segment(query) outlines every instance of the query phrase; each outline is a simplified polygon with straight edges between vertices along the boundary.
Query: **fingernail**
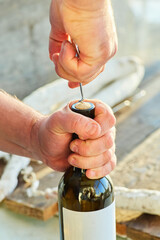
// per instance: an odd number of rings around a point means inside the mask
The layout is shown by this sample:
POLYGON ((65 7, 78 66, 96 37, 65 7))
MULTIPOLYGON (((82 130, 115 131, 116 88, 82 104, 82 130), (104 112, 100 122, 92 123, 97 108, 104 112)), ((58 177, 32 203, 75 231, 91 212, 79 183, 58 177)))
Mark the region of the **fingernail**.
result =
POLYGON ((70 160, 69 158, 69 163, 74 166, 76 166, 76 159, 75 158, 71 158, 70 160))
POLYGON ((92 123, 93 124, 88 124, 86 130, 89 135, 94 135, 97 130, 97 125, 96 125, 92 123))
POLYGON ((74 144, 74 145, 71 146, 71 151, 76 152, 74 153, 78 153, 78 146, 74 144))

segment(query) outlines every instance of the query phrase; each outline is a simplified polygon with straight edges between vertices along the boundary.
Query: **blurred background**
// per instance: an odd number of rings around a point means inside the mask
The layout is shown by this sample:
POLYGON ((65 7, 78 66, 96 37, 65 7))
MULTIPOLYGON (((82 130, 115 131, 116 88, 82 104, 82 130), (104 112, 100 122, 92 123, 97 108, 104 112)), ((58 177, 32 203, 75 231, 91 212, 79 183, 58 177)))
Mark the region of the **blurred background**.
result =
MULTIPOLYGON (((48 13, 49 11, 50 0, 26 0, 28 1, 20 0, 0 0, 0 88, 1 88, 10 93, 16 95, 21 99, 29 94, 34 90, 58 78, 54 70, 53 63, 49 60, 48 53, 48 39, 50 28, 48 13)), ((135 55, 141 58, 146 67, 146 74, 159 71, 160 61, 160 49, 159 45, 160 41, 160 0, 112 0, 117 27, 119 42, 119 50, 115 57, 127 55, 135 55)))
MULTIPOLYGON (((160 88, 159 82, 160 68, 160 0, 111 0, 113 5, 114 12, 117 28, 119 43, 119 48, 115 58, 126 56, 134 55, 139 57, 145 65, 145 69, 144 84, 141 89, 144 88, 147 94, 143 99, 135 104, 123 111, 119 111, 118 119, 117 138, 118 159, 121 160, 147 138, 151 137, 149 144, 151 151, 145 144, 144 156, 136 159, 131 165, 127 164, 122 175, 123 169, 120 169, 120 176, 115 172, 116 182, 122 186, 128 183, 127 187, 147 188, 155 190, 159 188, 159 168, 160 170, 159 138, 151 138, 154 131, 160 137, 158 130, 160 123, 160 117, 159 110, 160 94, 157 93, 160 88), (128 173, 127 177, 124 177, 124 173, 128 173)), ((38 88, 57 79, 58 77, 55 72, 53 63, 50 61, 48 51, 48 41, 50 29, 49 18, 49 12, 50 0, 0 0, 0 88, 22 99, 38 88)), ((45 239, 48 232, 47 239, 58 239, 58 218, 53 218, 45 222, 38 221, 13 213, 6 209, 0 208, 0 236, 2 233, 4 239, 28 239, 41 240, 45 239), (53 238, 53 228, 54 232, 55 238, 53 238), (10 231, 5 230, 10 228, 10 231)), ((155 235, 157 226, 157 236, 160 236, 159 231, 160 217, 155 216, 158 222, 153 230, 151 236, 155 235)), ((147 223, 145 218, 146 225, 145 229, 149 232, 149 226, 155 226, 153 223, 147 223)), ((139 237, 133 239, 146 239, 146 234, 144 238, 139 237)), ((156 237, 150 239, 160 239, 156 237)))

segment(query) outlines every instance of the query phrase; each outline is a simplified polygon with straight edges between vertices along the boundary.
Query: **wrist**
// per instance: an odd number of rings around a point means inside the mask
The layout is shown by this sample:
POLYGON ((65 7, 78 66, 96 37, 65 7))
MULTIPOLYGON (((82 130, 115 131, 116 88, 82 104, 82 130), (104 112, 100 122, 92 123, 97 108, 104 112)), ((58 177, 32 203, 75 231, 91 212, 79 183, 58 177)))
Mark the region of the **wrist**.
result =
POLYGON ((37 160, 42 160, 41 158, 40 149, 41 149, 40 145, 39 136, 40 128, 44 119, 45 119, 45 116, 41 115, 40 115, 33 118, 31 126, 30 134, 29 149, 30 154, 31 152, 32 158, 33 158, 37 160))

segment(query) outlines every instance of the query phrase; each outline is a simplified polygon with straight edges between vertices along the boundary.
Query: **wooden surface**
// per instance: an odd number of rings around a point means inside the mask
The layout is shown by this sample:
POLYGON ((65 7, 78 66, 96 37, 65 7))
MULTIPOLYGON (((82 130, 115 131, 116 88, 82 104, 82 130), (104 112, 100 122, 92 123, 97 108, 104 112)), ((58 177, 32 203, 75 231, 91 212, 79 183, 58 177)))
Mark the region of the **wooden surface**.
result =
POLYGON ((160 239, 160 217, 158 216, 153 215, 143 214, 136 219, 128 223, 127 224, 127 236, 132 239, 135 240, 141 239, 142 240, 156 240, 160 239))
POLYGON ((151 79, 148 83, 141 86, 141 89, 144 89, 146 91, 146 95, 141 99, 140 99, 132 105, 124 110, 120 111, 116 114, 117 118, 117 128, 116 145, 117 151, 118 161, 121 161, 126 156, 137 146, 142 142, 153 132, 160 127, 160 76, 158 76, 153 79, 151 79))
POLYGON ((124 237, 126 237, 133 240, 155 240, 160 239, 160 216, 145 214, 143 214, 136 212, 122 210, 118 209, 116 213, 117 219, 117 225, 116 223, 117 231, 117 235, 124 237))
MULTIPOLYGON (((22 178, 21 174, 19 180, 19 185, 13 193, 4 200, 5 206, 11 210, 18 213, 22 214, 39 219, 44 220, 46 220, 50 218, 57 213, 58 209, 57 198, 53 198, 47 199, 43 196, 33 197, 27 197, 26 190, 26 185, 22 179, 22 178)), ((42 170, 44 169, 44 173, 45 173, 49 170, 50 172, 50 169, 43 164, 39 165, 39 164, 35 162, 31 164, 33 168, 35 173, 42 176, 40 180, 39 190, 45 190, 46 188, 50 188, 57 187, 59 181, 62 175, 62 173, 57 172, 53 171, 47 175, 43 174, 42 170)))
MULTIPOLYGON (((110 174, 115 185, 120 186, 124 186, 130 188, 143 188, 156 190, 160 190, 160 77, 156 75, 156 77, 142 86, 146 91, 146 96, 139 101, 132 105, 132 108, 128 108, 124 111, 118 112, 117 117, 118 122, 117 127, 117 149, 118 165, 114 171, 110 174)), ((119 209, 117 209, 117 234, 124 237, 134 240, 153 240, 160 239, 160 216, 156 216, 142 213, 119 209)))
POLYGON ((142 215, 142 213, 140 212, 130 211, 122 209, 116 209, 116 225, 117 235, 122 236, 127 236, 127 222, 133 221, 135 219, 142 215))

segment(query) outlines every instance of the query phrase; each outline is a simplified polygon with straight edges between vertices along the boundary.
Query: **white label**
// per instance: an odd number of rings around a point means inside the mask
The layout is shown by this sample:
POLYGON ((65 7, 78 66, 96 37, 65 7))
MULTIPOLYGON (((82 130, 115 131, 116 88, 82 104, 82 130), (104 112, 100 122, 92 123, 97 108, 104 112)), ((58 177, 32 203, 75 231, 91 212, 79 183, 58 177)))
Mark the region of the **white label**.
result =
POLYGON ((63 208, 63 213, 64 235, 64 240, 116 240, 115 219, 115 200, 111 205, 101 210, 94 211, 88 212, 81 212, 69 210, 65 208, 63 208))

